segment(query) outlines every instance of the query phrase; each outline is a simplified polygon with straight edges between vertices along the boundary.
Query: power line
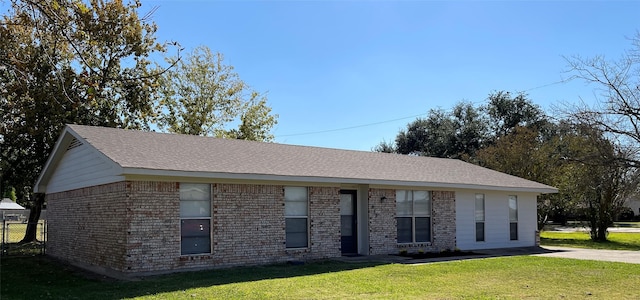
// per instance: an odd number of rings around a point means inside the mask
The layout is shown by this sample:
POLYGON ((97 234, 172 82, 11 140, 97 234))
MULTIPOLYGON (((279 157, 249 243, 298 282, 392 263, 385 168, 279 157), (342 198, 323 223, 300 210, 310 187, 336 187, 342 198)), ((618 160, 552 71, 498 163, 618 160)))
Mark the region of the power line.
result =
POLYGON ((277 137, 287 137, 304 135, 308 135, 324 133, 331 132, 346 130, 358 128, 365 127, 392 122, 406 119, 413 118, 424 115, 426 114, 424 113, 416 115, 415 115, 389 120, 372 123, 353 126, 326 130, 311 132, 296 133, 294 134, 277 135, 277 137))
POLYGON ((528 92, 529 91, 538 89, 547 87, 558 84, 565 83, 568 81, 566 80, 562 80, 554 82, 539 86, 531 88, 524 90, 524 92, 528 92))
MULTIPOLYGON (((297 133, 291 134, 277 135, 277 137, 286 137, 306 135, 310 135, 324 133, 339 131, 348 130, 358 128, 365 127, 393 122, 406 119, 413 118, 424 115, 426 114, 424 113, 415 115, 389 120, 372 123, 365 124, 333 129, 317 131, 297 133)), ((523 90, 523 92, 526 92, 555 85, 568 82, 566 80, 562 80, 550 83, 523 90)))

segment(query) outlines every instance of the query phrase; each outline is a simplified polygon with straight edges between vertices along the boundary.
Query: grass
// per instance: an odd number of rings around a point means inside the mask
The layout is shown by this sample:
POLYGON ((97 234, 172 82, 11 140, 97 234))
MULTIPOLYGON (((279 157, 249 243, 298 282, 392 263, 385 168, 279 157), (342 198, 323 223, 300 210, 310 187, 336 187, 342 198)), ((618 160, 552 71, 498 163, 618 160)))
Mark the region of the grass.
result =
POLYGON ((604 242, 595 242, 590 239, 589 233, 583 232, 566 232, 544 231, 541 234, 541 245, 552 246, 588 248, 596 249, 619 250, 632 250, 636 251, 640 250, 640 233, 633 233, 611 232, 608 236, 608 241, 604 242))
POLYGON ((631 264, 526 256, 466 260, 418 265, 324 262, 311 263, 303 265, 280 265, 184 273, 146 278, 139 281, 118 281, 89 278, 42 256, 26 258, 6 258, 2 261, 0 298, 5 299, 300 299, 306 298, 323 299, 444 299, 518 299, 563 298, 628 299, 640 297, 640 292, 635 288, 640 280, 640 268, 631 264))

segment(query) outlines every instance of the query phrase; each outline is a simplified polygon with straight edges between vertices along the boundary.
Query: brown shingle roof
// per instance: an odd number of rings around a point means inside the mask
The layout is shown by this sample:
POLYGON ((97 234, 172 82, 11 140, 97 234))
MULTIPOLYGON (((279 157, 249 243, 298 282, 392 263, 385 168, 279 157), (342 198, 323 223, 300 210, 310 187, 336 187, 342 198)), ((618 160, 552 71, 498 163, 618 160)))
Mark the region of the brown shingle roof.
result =
POLYGON ((144 171, 193 172, 200 174, 239 174, 251 180, 265 175, 273 179, 281 178, 286 179, 298 178, 307 181, 322 179, 326 182, 349 183, 430 186, 495 189, 500 190, 516 190, 548 193, 558 191, 553 187, 488 169, 458 160, 393 154, 290 145, 187 135, 171 134, 75 125, 69 125, 68 128, 123 168, 126 172, 133 170, 144 173, 144 171))

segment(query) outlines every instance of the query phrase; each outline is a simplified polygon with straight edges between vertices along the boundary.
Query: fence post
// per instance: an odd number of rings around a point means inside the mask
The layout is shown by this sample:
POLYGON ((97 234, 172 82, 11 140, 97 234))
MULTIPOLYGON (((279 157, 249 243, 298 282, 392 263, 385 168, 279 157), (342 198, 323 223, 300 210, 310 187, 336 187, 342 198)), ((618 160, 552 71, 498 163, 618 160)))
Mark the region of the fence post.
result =
POLYGON ((41 255, 44 255, 46 252, 46 246, 47 242, 46 237, 46 233, 47 227, 46 229, 46 224, 45 220, 39 220, 38 222, 40 223, 41 229, 41 244, 42 242, 41 249, 41 255))
POLYGON ((6 251, 5 246, 6 246, 5 241, 7 233, 6 230, 6 221, 3 215, 2 224, 2 240, 0 243, 0 255, 4 256, 6 251))

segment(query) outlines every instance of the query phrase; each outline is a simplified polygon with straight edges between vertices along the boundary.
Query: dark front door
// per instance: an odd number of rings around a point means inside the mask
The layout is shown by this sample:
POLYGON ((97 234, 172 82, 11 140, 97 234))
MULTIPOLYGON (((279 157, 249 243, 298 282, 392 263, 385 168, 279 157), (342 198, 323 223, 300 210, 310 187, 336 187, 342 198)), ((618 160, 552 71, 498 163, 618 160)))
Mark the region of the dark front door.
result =
POLYGON ((341 190, 340 201, 341 229, 341 248, 342 254, 357 254, 357 223, 356 204, 357 194, 355 190, 341 190))

